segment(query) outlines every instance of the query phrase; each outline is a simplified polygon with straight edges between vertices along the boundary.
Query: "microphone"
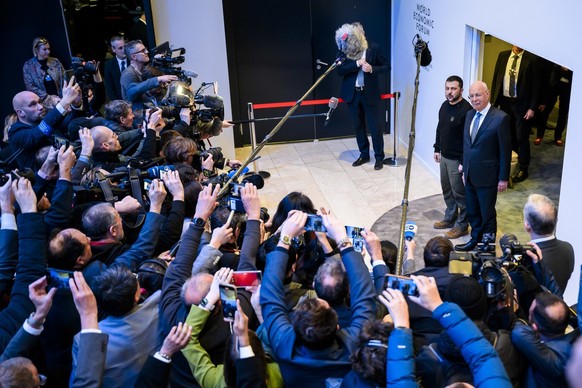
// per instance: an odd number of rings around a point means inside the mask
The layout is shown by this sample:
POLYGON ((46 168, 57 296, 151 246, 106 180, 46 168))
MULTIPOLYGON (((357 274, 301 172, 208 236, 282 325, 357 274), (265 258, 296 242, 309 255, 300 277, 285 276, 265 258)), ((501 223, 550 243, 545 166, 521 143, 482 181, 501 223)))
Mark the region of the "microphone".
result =
POLYGON ((327 125, 334 110, 337 108, 338 104, 338 98, 334 97, 331 97, 328 104, 329 108, 328 112, 326 114, 326 118, 324 123, 324 127, 327 126, 327 125))
POLYGON ((201 104, 211 109, 220 109, 224 107, 224 103, 222 97, 217 95, 197 95, 194 100, 196 104, 201 104))
POLYGON ((406 222, 404 230, 404 236, 407 241, 411 241, 415 236, 418 230, 417 224, 413 221, 408 221, 406 222))
POLYGON ((321 65, 325 66, 329 66, 329 64, 324 62, 319 59, 316 60, 317 68, 318 69, 322 68, 321 67, 321 65))
POLYGON ((416 56, 421 53, 420 65, 424 67, 428 66, 432 60, 432 56, 429 48, 428 47, 428 42, 423 41, 419 34, 416 34, 413 40, 416 39, 416 42, 413 43, 415 55, 416 56))
POLYGON ((183 71, 184 76, 193 78, 197 78, 198 77, 198 73, 192 71, 184 70, 183 71))

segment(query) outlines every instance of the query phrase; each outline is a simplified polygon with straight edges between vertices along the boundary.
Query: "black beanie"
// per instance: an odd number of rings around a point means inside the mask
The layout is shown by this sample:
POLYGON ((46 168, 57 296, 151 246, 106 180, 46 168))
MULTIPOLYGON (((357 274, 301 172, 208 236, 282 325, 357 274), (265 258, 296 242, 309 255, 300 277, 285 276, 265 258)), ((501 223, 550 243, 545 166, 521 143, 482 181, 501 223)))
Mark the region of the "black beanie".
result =
POLYGON ((466 276, 457 276, 448 285, 446 289, 445 299, 449 302, 456 303, 465 313, 471 320, 483 320, 487 311, 486 297, 483 288, 476 279, 466 276))

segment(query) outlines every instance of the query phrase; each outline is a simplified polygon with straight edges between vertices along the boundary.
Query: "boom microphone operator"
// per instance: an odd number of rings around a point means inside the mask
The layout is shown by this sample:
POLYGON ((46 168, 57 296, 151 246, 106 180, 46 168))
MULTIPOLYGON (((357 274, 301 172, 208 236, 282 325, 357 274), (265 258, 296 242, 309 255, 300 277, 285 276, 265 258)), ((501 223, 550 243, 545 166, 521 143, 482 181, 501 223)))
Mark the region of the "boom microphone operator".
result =
POLYGON ((432 60, 432 56, 429 48, 428 47, 428 42, 423 41, 419 34, 416 34, 413 39, 414 52, 416 57, 420 52, 421 55, 420 65, 424 67, 428 66, 432 60))
MULTIPOLYGON (((349 24, 344 24, 336 31, 335 38, 338 49, 350 59, 357 60, 361 58, 364 51, 368 50, 368 45, 362 25, 357 22, 349 24)), ((339 62, 343 60, 338 57, 339 62)))
POLYGON ((324 127, 328 125, 331 116, 334 110, 337 108, 338 104, 338 98, 334 97, 331 97, 328 104, 329 108, 328 112, 326 114, 326 118, 324 123, 324 127))

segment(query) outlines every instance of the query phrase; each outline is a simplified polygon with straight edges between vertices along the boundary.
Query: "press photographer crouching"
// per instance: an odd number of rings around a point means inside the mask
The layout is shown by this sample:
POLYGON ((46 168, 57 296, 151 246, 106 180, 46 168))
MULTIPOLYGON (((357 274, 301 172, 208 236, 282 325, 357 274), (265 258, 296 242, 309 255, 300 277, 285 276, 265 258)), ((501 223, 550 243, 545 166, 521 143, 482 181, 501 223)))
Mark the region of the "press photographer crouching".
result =
POLYGON ((510 330, 515 323, 516 319, 520 317, 525 318, 536 295, 540 292, 547 291, 561 298, 563 294, 554 277, 547 267, 542 259, 542 252, 536 244, 528 245, 522 245, 514 235, 506 234, 500 240, 500 246, 504 256, 496 257, 490 253, 477 254, 474 263, 473 275, 478 279, 484 288, 489 304, 488 312, 485 321, 492 330, 503 329, 510 330))

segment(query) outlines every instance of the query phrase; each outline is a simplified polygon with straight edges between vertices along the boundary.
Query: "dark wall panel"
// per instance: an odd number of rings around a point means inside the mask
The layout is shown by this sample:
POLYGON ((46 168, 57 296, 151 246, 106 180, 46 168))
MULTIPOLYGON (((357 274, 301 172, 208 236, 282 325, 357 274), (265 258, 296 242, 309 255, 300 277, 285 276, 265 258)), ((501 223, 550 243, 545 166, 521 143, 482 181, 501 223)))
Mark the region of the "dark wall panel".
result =
POLYGON ((39 35, 48 38, 51 45, 51 56, 58 57, 66 68, 70 65, 70 55, 60 0, 36 0, 31 2, 13 1, 3 1, 0 23, 4 47, 4 51, 8 56, 2 60, 0 75, 0 83, 3 87, 3 91, 0 95, 0 113, 3 120, 12 111, 12 98, 16 93, 25 90, 22 71, 22 67, 25 61, 32 58, 32 40, 39 35))
MULTIPOLYGON (((390 2, 383 0, 370 0, 365 2, 350 0, 303 0, 291 2, 277 2, 258 0, 242 2, 234 0, 223 0, 233 107, 233 119, 247 119, 247 102, 259 103, 282 101, 297 101, 327 68, 317 69, 316 59, 332 64, 336 56, 337 49, 334 38, 335 30, 344 23, 358 21, 364 25, 368 39, 379 44, 389 58, 390 49, 389 24, 390 2)), ((288 120, 272 141, 278 142, 354 135, 346 106, 340 105, 327 127, 323 128, 324 119, 320 117, 288 120)), ((327 99, 332 96, 339 97, 341 79, 333 71, 306 99, 327 99)), ((266 123, 257 123, 257 140, 261 141, 276 124, 277 120, 266 123)), ((294 114, 324 113, 329 109, 326 105, 299 108, 294 114)), ((278 116, 283 116, 288 109, 256 111, 255 118, 278 116)), ((235 145, 250 144, 246 126, 244 136, 235 130, 235 145)), ((389 73, 381 78, 382 92, 389 92, 389 73)), ((385 114, 381 112, 383 123, 385 114)))
MULTIPOLYGON (((279 2, 265 1, 245 1, 227 0, 225 5, 227 32, 231 41, 230 48, 235 50, 235 65, 238 76, 233 79, 231 89, 238 89, 238 94, 233 99, 233 113, 235 119, 247 119, 246 103, 250 102, 259 103, 285 101, 295 101, 310 87, 312 78, 310 40, 310 10, 308 1, 279 2)), ((286 123, 272 141, 285 141, 294 140, 299 136, 308 138, 313 136, 313 126, 308 124, 303 120, 291 120, 286 123)), ((277 121, 256 123, 257 137, 259 141, 276 125, 277 121)), ((279 116, 285 113, 285 109, 256 111, 255 118, 279 116)), ((302 107, 296 113, 310 113, 314 108, 302 107)), ((248 136, 243 141, 249 143, 248 136)))

